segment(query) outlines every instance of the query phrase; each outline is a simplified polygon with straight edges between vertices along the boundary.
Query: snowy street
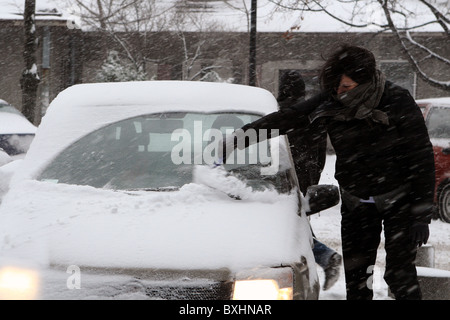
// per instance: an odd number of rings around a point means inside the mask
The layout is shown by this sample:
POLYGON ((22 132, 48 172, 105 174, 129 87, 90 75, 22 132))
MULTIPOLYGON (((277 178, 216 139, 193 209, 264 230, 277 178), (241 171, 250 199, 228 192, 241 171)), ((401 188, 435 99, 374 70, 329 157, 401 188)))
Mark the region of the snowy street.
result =
MULTIPOLYGON (((340 253, 342 253, 340 235, 340 214, 339 205, 318 214, 311 216, 311 224, 313 229, 319 240, 340 253)), ((430 237, 427 245, 432 245, 435 250, 435 268, 445 270, 450 270, 450 224, 439 220, 432 220, 430 227, 430 237)), ((379 300, 391 299, 388 295, 387 286, 383 278, 385 258, 383 236, 380 244, 377 257, 377 264, 374 269, 373 283, 374 289, 374 299, 379 300)), ((341 275, 338 281, 333 287, 326 291, 320 291, 320 300, 345 300, 345 281, 343 273, 345 271, 341 265, 341 275)), ((337 185, 334 175, 334 167, 335 155, 328 155, 326 165, 320 181, 321 184, 332 184, 337 185)), ((318 267, 319 277, 323 286, 324 274, 322 269, 318 267)))

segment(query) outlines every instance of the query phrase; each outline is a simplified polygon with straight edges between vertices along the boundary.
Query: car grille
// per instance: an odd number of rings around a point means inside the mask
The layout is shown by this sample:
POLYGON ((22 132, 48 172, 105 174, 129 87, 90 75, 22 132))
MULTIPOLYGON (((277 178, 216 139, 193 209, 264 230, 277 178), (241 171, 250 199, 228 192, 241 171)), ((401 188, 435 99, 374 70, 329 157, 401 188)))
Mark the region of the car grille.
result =
POLYGON ((42 290, 42 299, 78 299, 109 299, 113 298, 122 299, 131 299, 148 297, 148 299, 163 300, 231 300, 234 282, 229 269, 201 270, 184 270, 107 268, 81 267, 81 290, 70 290, 67 286, 67 276, 66 267, 54 264, 44 275, 45 290, 42 290))
POLYGON ((227 300, 231 299, 233 283, 231 282, 217 282, 200 285, 190 285, 174 286, 170 285, 164 286, 156 286, 146 287, 145 294, 151 298, 167 300, 227 300))

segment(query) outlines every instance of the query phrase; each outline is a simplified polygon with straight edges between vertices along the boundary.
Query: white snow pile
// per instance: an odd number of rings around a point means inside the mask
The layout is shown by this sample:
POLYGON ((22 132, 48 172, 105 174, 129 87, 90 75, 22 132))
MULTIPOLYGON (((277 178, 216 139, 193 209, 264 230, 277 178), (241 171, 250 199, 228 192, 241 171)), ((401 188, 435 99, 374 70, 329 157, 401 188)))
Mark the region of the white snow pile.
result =
POLYGON ((232 197, 243 199, 248 199, 251 194, 253 190, 249 187, 241 180, 231 175, 228 175, 226 170, 222 166, 212 167, 204 165, 196 165, 194 168, 193 177, 193 181, 196 183, 205 185, 224 193, 232 197))
POLYGON ((257 201, 265 203, 270 203, 274 201, 274 196, 277 197, 277 192, 273 189, 267 189, 255 191, 251 187, 247 185, 245 181, 232 175, 221 166, 213 167, 215 166, 199 165, 195 165, 193 173, 193 182, 207 186, 230 197, 235 199, 257 201))

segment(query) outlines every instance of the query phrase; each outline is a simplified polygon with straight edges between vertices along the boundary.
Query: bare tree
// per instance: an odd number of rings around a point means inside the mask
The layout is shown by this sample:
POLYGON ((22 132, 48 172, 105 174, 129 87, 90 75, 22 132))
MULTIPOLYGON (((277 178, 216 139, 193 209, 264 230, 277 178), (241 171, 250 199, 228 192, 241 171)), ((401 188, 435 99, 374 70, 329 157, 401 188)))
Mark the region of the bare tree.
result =
MULTIPOLYGON (((396 26, 392 17, 395 8, 395 4, 389 4, 387 0, 378 0, 378 1, 383 9, 389 28, 396 36, 403 50, 414 69, 423 80, 429 84, 438 88, 448 91, 450 91, 450 80, 446 81, 439 80, 428 74, 423 69, 422 65, 426 60, 433 59, 450 69, 450 59, 444 57, 439 54, 432 48, 426 46, 413 39, 413 37, 408 29, 402 31, 401 29, 396 26)), ((447 23, 450 24, 450 20, 443 15, 437 8, 430 3, 432 1, 419 0, 424 4, 432 11, 434 16, 437 19, 432 23, 438 23, 442 28, 444 32, 443 38, 444 42, 450 43, 450 35, 447 23)))
MULTIPOLYGON (((169 22, 168 12, 173 8, 173 4, 163 5, 156 0, 97 0, 93 1, 83 0, 66 0, 67 5, 74 10, 74 14, 80 17, 82 26, 84 29, 100 31, 109 36, 110 39, 120 47, 123 55, 138 72, 146 71, 146 64, 149 60, 144 49, 151 40, 150 38, 152 33, 162 30, 169 22), (133 36, 139 38, 139 41, 131 43, 133 36)), ((104 43, 102 47, 108 47, 108 43, 104 43)))
POLYGON ((329 1, 317 0, 268 0, 277 5, 277 10, 297 10, 301 14, 307 12, 322 12, 350 27, 359 28, 376 27, 380 32, 391 31, 395 36, 412 67, 421 79, 433 86, 446 91, 450 91, 450 78, 444 79, 438 79, 432 74, 426 72, 426 64, 432 62, 439 65, 441 70, 446 69, 450 70, 450 58, 445 56, 436 48, 430 47, 414 38, 418 37, 413 32, 429 25, 440 27, 442 42, 447 48, 450 40, 450 7, 447 0, 417 0, 413 1, 397 0, 339 0, 335 1, 346 7, 351 16, 342 16, 334 12, 329 1), (368 7, 381 13, 385 18, 379 21, 374 20, 364 21, 357 18, 368 7), (415 19, 418 13, 413 10, 429 13, 429 20, 424 21, 415 19), (414 6, 410 7, 413 2, 414 6))
POLYGON ((208 39, 201 36, 196 39, 194 43, 189 43, 189 39, 186 30, 193 29, 202 32, 203 24, 201 23, 202 15, 195 14, 191 14, 188 7, 186 7, 182 0, 177 3, 176 13, 174 17, 175 23, 174 22, 177 37, 180 38, 183 55, 182 70, 181 74, 183 80, 194 80, 200 77, 207 71, 201 66, 199 70, 194 67, 200 58, 208 39))
POLYGON ((203 53, 209 50, 209 45, 211 45, 211 41, 206 34, 202 34, 192 45, 188 43, 190 37, 187 36, 186 32, 178 29, 177 35, 182 43, 183 56, 182 67, 182 79, 185 80, 192 81, 200 79, 208 73, 213 72, 222 68, 224 66, 212 63, 207 63, 203 66, 200 62, 204 61, 203 57, 203 53))
POLYGON ((22 97, 22 112, 29 121, 33 123, 35 122, 35 115, 37 94, 38 86, 40 81, 37 70, 36 57, 36 36, 35 13, 35 0, 26 0, 24 10, 24 31, 25 39, 23 55, 25 64, 21 79, 22 97))
MULTIPOLYGON (((181 42, 182 55, 180 59, 182 63, 182 79, 187 80, 198 80, 209 72, 222 67, 209 63, 198 70, 199 62, 214 43, 209 32, 220 30, 218 25, 208 19, 208 13, 201 10, 191 11, 186 0, 159 1, 153 0, 66 0, 67 4, 76 10, 75 15, 80 17, 84 28, 103 32, 108 35, 110 39, 120 47, 121 56, 127 59, 137 72, 146 71, 146 63, 160 63, 164 61, 149 57, 147 48, 159 31, 170 31, 177 35, 181 42), (189 31, 195 32, 195 36, 188 36, 189 31)), ((111 47, 106 42, 103 47, 111 47)))
MULTIPOLYGON (((175 0, 174 7, 170 9, 171 13, 169 17, 171 22, 170 27, 174 32, 180 41, 182 54, 181 59, 181 65, 182 67, 181 76, 183 80, 193 81, 197 80, 214 79, 222 81, 217 71, 226 67, 215 63, 214 59, 207 59, 208 53, 216 47, 217 43, 214 38, 214 35, 223 30, 220 24, 215 21, 210 19, 211 16, 209 11, 210 7, 206 4, 197 3, 184 0, 175 0)), ((226 57, 226 53, 221 57, 226 57)))
POLYGON ((246 2, 245 0, 241 0, 242 2, 238 4, 231 0, 223 0, 224 4, 229 7, 233 9, 241 12, 245 15, 247 23, 247 28, 248 32, 250 32, 251 26, 251 6, 249 7, 246 2), (242 4, 242 7, 239 5, 242 4))

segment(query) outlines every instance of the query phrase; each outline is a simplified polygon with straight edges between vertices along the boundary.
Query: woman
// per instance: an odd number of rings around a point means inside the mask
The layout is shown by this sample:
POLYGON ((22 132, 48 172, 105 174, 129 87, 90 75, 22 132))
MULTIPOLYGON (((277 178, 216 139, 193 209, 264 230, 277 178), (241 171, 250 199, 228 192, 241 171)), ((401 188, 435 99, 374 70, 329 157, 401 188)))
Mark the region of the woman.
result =
MULTIPOLYGON (((414 263, 417 247, 427 242, 429 235, 428 225, 431 220, 434 186, 434 161, 432 148, 421 112, 408 91, 386 80, 384 76, 376 67, 376 62, 372 52, 360 47, 343 45, 324 64, 320 76, 322 92, 308 100, 297 103, 291 107, 268 115, 240 129, 244 130, 278 129, 280 134, 286 134, 295 130, 299 135, 307 133, 307 128, 318 121, 324 123, 336 154, 335 176, 341 188, 342 207, 341 234, 347 292, 347 299, 372 299, 371 277, 383 224, 385 237, 386 263, 385 279, 396 299, 422 299, 414 263)), ((234 148, 237 144, 236 140, 226 138, 225 149, 234 140, 234 148)))

